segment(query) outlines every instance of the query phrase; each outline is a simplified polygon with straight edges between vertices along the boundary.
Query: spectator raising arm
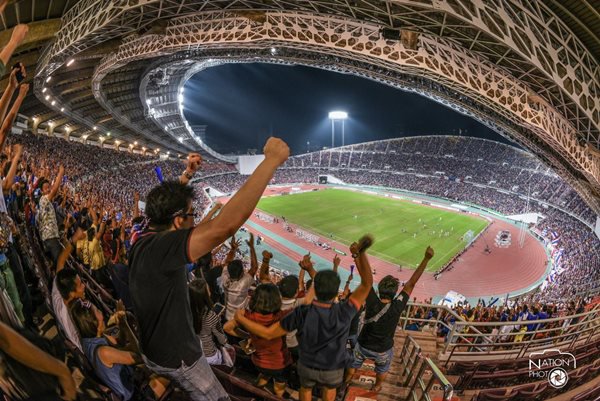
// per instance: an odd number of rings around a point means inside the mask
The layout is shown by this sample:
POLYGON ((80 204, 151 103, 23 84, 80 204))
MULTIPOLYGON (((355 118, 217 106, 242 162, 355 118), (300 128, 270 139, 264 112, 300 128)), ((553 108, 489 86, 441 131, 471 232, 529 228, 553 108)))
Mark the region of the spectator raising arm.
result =
MULTIPOLYGON (((23 24, 19 24, 14 27, 12 32, 11 37, 8 43, 0 52, 0 61, 5 69, 9 60, 14 52, 18 47, 24 40, 27 34, 29 29, 27 25, 23 24)), ((5 2, 3 1, 4 4, 0 4, 0 8, 5 7, 5 2)), ((5 70, 1 72, 3 76, 5 70)))
POLYGON ((9 77, 9 81, 7 86, 5 90, 0 99, 0 121, 3 121, 5 116, 8 109, 8 106, 13 95, 19 84, 16 77, 17 69, 12 69, 9 77))
POLYGON ((11 162, 9 171, 3 181, 3 186, 2 191, 6 193, 11 189, 17 169, 23 150, 21 144, 15 144, 12 148, 13 157, 11 162))
POLYGON ((216 246, 235 233, 248 218, 251 214, 278 167, 286 161, 289 155, 289 147, 281 139, 270 137, 264 148, 265 159, 260 164, 246 182, 224 207, 215 219, 200 224, 194 228, 190 238, 188 252, 191 260, 195 260, 209 252, 216 246))
POLYGON ((337 254, 336 254, 333 259, 333 270, 334 272, 338 272, 338 270, 341 260, 337 254))
POLYGON ((63 178, 64 174, 64 168, 62 165, 59 167, 59 171, 58 174, 53 183, 49 194, 48 195, 49 201, 53 201, 57 194, 62 183, 63 178))
POLYGON ((41 350, 20 335, 4 323, 0 322, 0 348, 7 354, 24 365, 39 372, 46 373, 57 377, 60 386, 62 391, 62 398, 65 400, 76 400, 76 389, 74 381, 67 366, 62 362, 41 350))
POLYGON ((2 150, 7 137, 11 131, 12 126, 15 119, 18 113, 20 107, 29 89, 29 84, 22 84, 19 89, 19 93, 9 113, 4 120, 0 129, 0 153, 2 150))
POLYGON ((258 270, 258 264, 256 252, 254 244, 254 235, 250 231, 249 235, 249 239, 245 241, 248 246, 250 253, 250 272, 255 272, 250 276, 254 277, 254 273, 258 270))
POLYGON ((365 301, 372 287, 373 281, 373 274, 365 251, 371 246, 373 241, 371 237, 367 235, 361 238, 358 243, 353 243, 350 247, 351 254, 354 259, 361 278, 361 282, 359 285, 351 295, 350 299, 356 301, 358 305, 362 305, 365 301))
POLYGON ((259 281, 262 283, 267 283, 271 282, 271 280, 269 272, 269 265, 271 258, 272 260, 273 254, 267 250, 263 250, 262 254, 263 258, 259 274, 259 281))
MULTIPOLYGON (((305 289, 303 281, 305 272, 309 274, 310 278, 314 280, 314 278, 317 272, 314 268, 314 264, 311 259, 309 253, 303 257, 303 259, 298 263, 301 269, 299 277, 299 289, 301 288, 303 292, 305 289)), ((303 303, 307 305, 308 304, 312 303, 315 297, 315 290, 313 285, 308 291, 303 298, 303 303)))
POLYGON ((401 291, 405 292, 409 295, 411 294, 417 282, 426 268, 428 263, 434 255, 434 251, 430 246, 426 250, 425 255, 422 261, 411 277, 406 283, 401 291))
POLYGON ((192 179, 194 175, 199 169, 201 165, 202 161, 202 157, 197 153, 189 153, 187 159, 186 164, 186 168, 180 177, 179 182, 185 185, 192 179))

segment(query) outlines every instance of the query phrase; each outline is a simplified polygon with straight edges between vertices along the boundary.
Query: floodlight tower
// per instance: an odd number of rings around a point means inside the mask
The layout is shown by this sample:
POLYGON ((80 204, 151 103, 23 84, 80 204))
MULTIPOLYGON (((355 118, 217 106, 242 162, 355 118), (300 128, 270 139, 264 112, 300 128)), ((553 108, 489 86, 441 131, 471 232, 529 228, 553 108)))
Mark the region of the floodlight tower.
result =
POLYGON ((341 121, 342 125, 342 145, 343 147, 345 143, 344 132, 344 122, 348 117, 348 113, 344 111, 333 111, 329 112, 329 119, 331 120, 332 126, 332 141, 331 148, 335 147, 334 146, 335 121, 341 121))

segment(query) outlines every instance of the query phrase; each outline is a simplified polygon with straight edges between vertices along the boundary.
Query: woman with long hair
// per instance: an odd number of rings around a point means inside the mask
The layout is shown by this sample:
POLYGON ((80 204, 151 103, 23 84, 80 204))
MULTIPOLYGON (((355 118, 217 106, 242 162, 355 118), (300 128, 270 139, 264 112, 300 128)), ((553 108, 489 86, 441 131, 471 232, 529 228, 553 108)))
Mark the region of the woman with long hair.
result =
MULTIPOLYGON (((116 348, 118 341, 114 337, 105 333, 104 316, 89 300, 77 299, 70 304, 70 313, 74 323, 79 332, 84 353, 99 379, 115 393, 123 401, 131 400, 138 391, 134 382, 134 376, 133 365, 143 364, 136 339, 127 323, 125 311, 120 311, 115 314, 120 333, 123 337, 123 341, 128 346, 124 349, 116 348)), ((151 390, 154 396, 160 396, 164 391, 164 387, 169 383, 165 379, 154 376, 150 379, 149 386, 139 390, 141 398, 151 397, 151 390)))
POLYGON ((193 318, 194 329, 201 342, 203 351, 210 365, 219 365, 224 363, 222 352, 219 348, 227 344, 227 339, 222 327, 219 315, 213 310, 214 306, 212 301, 209 287, 206 281, 202 278, 198 278, 189 283, 188 288, 189 292, 191 309, 193 318))
MULTIPOLYGON (((277 396, 283 396, 285 391, 289 368, 292 363, 291 354, 287 347, 285 336, 269 340, 250 334, 250 338, 256 350, 252 355, 252 361, 260 373, 256 387, 265 387, 273 378, 274 386, 274 391, 277 396)), ((257 286, 245 314, 247 318, 264 326, 268 327, 282 319, 288 311, 281 311, 282 299, 278 287, 271 283, 264 283, 257 286)), ((237 322, 233 319, 225 324, 225 331, 234 336, 240 336, 237 330, 237 322)))

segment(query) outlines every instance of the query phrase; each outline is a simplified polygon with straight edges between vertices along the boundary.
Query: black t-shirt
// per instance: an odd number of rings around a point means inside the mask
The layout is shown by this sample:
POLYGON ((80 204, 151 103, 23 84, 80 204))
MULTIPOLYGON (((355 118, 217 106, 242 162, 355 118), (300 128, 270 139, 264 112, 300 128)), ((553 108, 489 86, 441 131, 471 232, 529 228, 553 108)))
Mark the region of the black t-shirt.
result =
MULTIPOLYGON (((392 348, 394 344, 394 336, 402 310, 404 310, 409 299, 409 295, 405 292, 401 292, 397 298, 393 300, 387 312, 381 316, 377 322, 368 323, 364 325, 358 339, 358 343, 363 347, 374 352, 384 352, 392 348)), ((386 304, 381 302, 374 289, 371 289, 366 301, 365 321, 375 316, 384 308, 386 304)))
POLYGON ((186 264, 191 262, 188 252, 188 245, 191 229, 168 231, 157 233, 148 233, 137 241, 131 252, 129 277, 130 291, 134 312, 138 320, 140 332, 140 343, 143 354, 152 362, 163 367, 175 369, 180 367, 183 360, 189 367, 202 356, 202 349, 193 328, 193 322, 188 293, 186 264))

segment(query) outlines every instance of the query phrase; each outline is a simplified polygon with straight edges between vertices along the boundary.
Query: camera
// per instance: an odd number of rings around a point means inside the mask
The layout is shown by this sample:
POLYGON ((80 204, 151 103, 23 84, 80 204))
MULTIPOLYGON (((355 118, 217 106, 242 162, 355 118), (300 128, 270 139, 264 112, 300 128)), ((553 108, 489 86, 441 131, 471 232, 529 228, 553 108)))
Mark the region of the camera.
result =
POLYGON ((17 62, 13 67, 13 69, 17 69, 16 76, 17 82, 20 84, 24 79, 25 78, 22 71, 22 64, 21 62, 17 62))

